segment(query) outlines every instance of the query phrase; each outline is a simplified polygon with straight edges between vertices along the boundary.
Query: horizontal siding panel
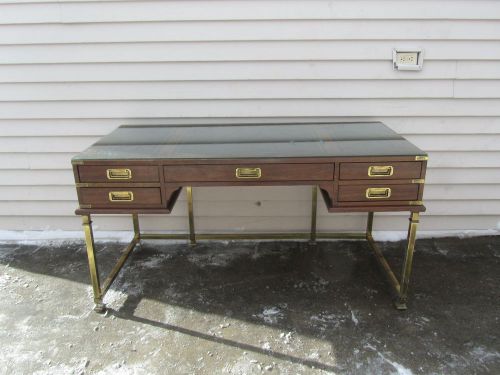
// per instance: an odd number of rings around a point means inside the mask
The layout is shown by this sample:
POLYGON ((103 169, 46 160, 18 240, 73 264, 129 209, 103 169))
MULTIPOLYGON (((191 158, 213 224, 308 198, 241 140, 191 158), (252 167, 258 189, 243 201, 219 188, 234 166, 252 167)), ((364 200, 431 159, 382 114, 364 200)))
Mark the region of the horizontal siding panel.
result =
MULTIPOLYGON (((396 71, 392 69, 392 61, 381 61, 377 60, 365 61, 333 61, 256 61, 248 62, 244 61, 232 62, 163 62, 123 63, 111 64, 105 63, 43 64, 3 65, 0 70, 0 82, 6 83, 15 82, 100 82, 171 81, 258 80, 266 80, 293 79, 298 80, 317 79, 385 79, 410 80, 443 79, 460 78, 455 72, 456 61, 446 61, 430 60, 425 62, 425 69, 419 72, 408 72, 396 71)), ((479 61, 474 64, 478 78, 500 78, 500 70, 488 69, 492 72, 488 75, 481 71, 481 65, 488 61, 479 61)), ((472 72, 466 78, 474 78, 472 72)))
POLYGON ((26 152, 26 150, 30 150, 30 152, 49 152, 54 151, 68 153, 81 151, 93 144, 99 139, 95 137, 42 137, 44 138, 36 137, 8 137, 2 139, 2 148, 0 149, 0 153, 19 152, 26 152))
MULTIPOLYGON (((58 169, 69 170, 71 167, 71 158, 76 155, 77 151, 70 153, 57 153, 48 151, 50 152, 26 152, 4 153, 0 153, 0 170, 16 170, 20 169, 35 170, 47 170, 58 169)), ((43 141, 43 137, 39 140, 43 141)))
POLYGON ((469 151, 463 152, 456 152, 442 151, 440 152, 430 152, 429 155, 428 168, 483 168, 487 167, 492 168, 500 168, 500 152, 475 152, 469 151))
POLYGON ((463 80, 454 82, 454 96, 458 98, 496 98, 500 97, 500 80, 483 80, 479 81, 471 80, 463 80))
POLYGON ((52 185, 74 185, 74 178, 72 170, 68 169, 69 170, 0 170, 0 186, 14 186, 25 185, 29 186, 52 185))
POLYGON ((77 207, 77 198, 76 189, 74 186, 68 185, 57 186, 51 185, 53 186, 0 186, 0 201, 39 201, 44 202, 48 205, 55 201, 69 201, 77 207))
POLYGON ((456 61, 456 76, 465 79, 477 79, 481 78, 484 79, 488 79, 499 78, 500 72, 500 64, 496 61, 456 61))
MULTIPOLYGON (((195 99, 272 99, 305 98, 309 99, 338 98, 453 98, 453 82, 444 80, 428 81, 413 80, 401 81, 330 80, 290 81, 213 81, 209 83, 192 81, 184 82, 139 82, 101 83, 32 83, 0 84, 0 101, 51 101, 90 100, 159 100, 172 99, 176 100, 195 99), (431 85, 433 90, 428 90, 431 85)), ((480 84, 476 88, 485 87, 489 97, 499 97, 500 90, 493 96, 491 85, 480 84)), ((465 91, 461 91, 461 96, 465 97, 465 91)))
POLYGON ((410 135, 406 136, 407 139, 422 149, 428 151, 441 151, 445 150, 454 151, 500 151, 500 134, 480 135, 471 134, 467 135, 453 135, 455 134, 443 135, 410 135))
POLYGON ((426 182, 434 184, 474 184, 479 183, 500 184, 500 172, 498 168, 464 168, 460 169, 452 168, 435 168, 427 170, 426 178, 426 182))
MULTIPOLYGON (((195 202, 209 201, 214 202, 244 202, 250 202, 250 204, 266 206, 269 202, 280 201, 286 202, 285 204, 293 206, 297 202, 310 202, 311 186, 298 186, 296 187, 263 187, 213 188, 207 187, 194 189, 194 196, 195 202)), ((53 186, 0 186, 0 201, 40 201, 50 203, 60 201, 71 201, 76 207, 77 203, 76 188, 72 185, 53 186)), ((477 183, 473 185, 434 185, 430 184, 426 185, 424 199, 426 203, 430 201, 477 200, 500 200, 500 184, 484 185, 477 183)), ((184 193, 179 198, 178 202, 184 202, 186 199, 184 193)), ((323 205, 321 199, 318 205, 323 205)))
POLYGON ((426 40, 438 39, 457 40, 500 40, 500 21, 482 21, 411 20, 282 20, 278 23, 274 21, 218 21, 111 23, 91 24, 85 23, 69 24, 20 25, 0 26, 0 44, 37 44, 135 42, 219 41, 238 40, 244 41, 267 40, 426 40))
MULTIPOLYGON (((317 41, 267 41, 213 42, 128 43, 77 44, 47 45, 32 45, 0 46, 0 64, 66 63, 101 62, 136 62, 185 61, 242 61, 246 60, 257 61, 290 60, 392 60, 392 49, 396 47, 409 46, 407 41, 317 41)), ((500 43, 496 41, 426 41, 420 40, 411 42, 412 48, 425 48, 425 60, 451 60, 455 59, 494 60, 500 59, 500 43)))
MULTIPOLYGON (((230 216, 237 212, 239 217, 253 217, 254 219, 272 216, 273 218, 278 211, 281 217, 293 217, 297 216, 307 218, 311 211, 310 203, 306 201, 299 201, 294 204, 284 201, 264 201, 260 207, 249 201, 198 201, 195 208, 196 215, 213 217, 215 221, 220 217, 230 216)), ((61 201, 56 201, 48 203, 39 201, 0 201, 0 215, 19 216, 36 216, 45 215, 50 216, 69 215, 75 210, 76 206, 75 202, 61 201)), ((500 209, 500 201, 490 200, 482 200, 468 201, 457 200, 453 201, 426 201, 427 214, 432 215, 499 215, 500 209)), ((186 216, 187 203, 180 201, 169 216, 186 216)), ((318 206, 318 216, 325 217, 329 216, 323 204, 318 206)), ((401 215, 401 213, 390 213, 389 215, 401 215)))
POLYGON ((98 118, 129 117, 133 118, 170 117, 182 117, 188 115, 192 117, 251 117, 255 115, 268 117, 299 116, 441 116, 500 116, 500 100, 494 99, 337 99, 289 99, 283 100, 201 100, 197 101, 187 100, 164 101, 160 100, 140 101, 119 101, 25 102, 0 102, 0 112, 4 119, 55 118, 98 118))
POLYGON ((291 7, 288 2, 259 0, 249 1, 211 1, 209 6, 203 1, 178 1, 103 2, 62 2, 23 4, 5 4, 0 7, 0 20, 4 24, 39 23, 103 22, 119 22, 180 20, 222 20, 277 19, 499 19, 500 5, 493 1, 475 1, 473 7, 464 1, 435 1, 431 6, 425 1, 358 1, 337 1, 333 2, 324 0, 295 1, 291 7))
MULTIPOLYGON (((261 231, 265 232, 280 231, 292 232, 299 231, 307 232, 309 222, 308 218, 290 217, 263 217, 258 220, 247 217, 232 217, 220 218, 216 221, 209 217, 196 217, 197 232, 209 231, 224 232, 261 231)), ((0 216, 0 227, 15 230, 65 230, 78 231, 81 235, 83 247, 83 231, 81 231, 81 218, 74 215, 62 216, 45 216, 0 216)), ((474 230, 495 229, 499 217, 491 216, 430 216, 425 214, 420 218, 419 231, 451 230, 474 230)), ((322 217, 318 222, 318 231, 364 231, 366 226, 366 214, 346 215, 333 215, 322 217)), ((141 221, 141 229, 147 231, 178 231, 187 232, 187 218, 183 217, 153 216, 142 216, 141 221)), ((96 238, 100 238, 100 231, 123 230, 133 231, 130 218, 125 216, 119 217, 113 217, 97 215, 93 217, 96 238)), ((405 231, 407 227, 407 220, 402 217, 380 215, 380 219, 376 217, 374 224, 375 231, 386 230, 398 230, 405 231)), ((377 238, 376 232, 373 237, 377 238)))
POLYGON ((165 124, 177 125, 190 124, 231 124, 235 125, 249 123, 291 123, 304 122, 308 123, 323 122, 346 122, 381 121, 400 134, 404 135, 421 134, 500 134, 500 117, 368 117, 354 117, 319 117, 315 118, 287 117, 266 118, 262 117, 244 118, 155 118, 135 119, 131 118, 71 119, 34 119, 0 120, 0 133, 2 137, 11 136, 92 136, 96 137, 106 135, 120 125, 165 124))

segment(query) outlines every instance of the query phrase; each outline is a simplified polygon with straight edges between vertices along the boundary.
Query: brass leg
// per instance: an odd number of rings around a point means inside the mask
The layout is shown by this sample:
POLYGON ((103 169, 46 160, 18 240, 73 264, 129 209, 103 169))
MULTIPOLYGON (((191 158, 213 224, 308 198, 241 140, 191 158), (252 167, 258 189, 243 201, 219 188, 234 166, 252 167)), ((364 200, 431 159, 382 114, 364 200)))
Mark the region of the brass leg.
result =
POLYGON ((98 269, 96 261, 94 241, 92 227, 92 223, 90 215, 84 215, 82 218, 85 237, 89 266, 90 276, 93 289, 95 307, 94 308, 95 311, 101 313, 105 311, 105 306, 103 303, 103 296, 101 290, 98 269))
POLYGON ((311 219, 310 240, 310 244, 314 244, 316 243, 317 223, 317 203, 318 187, 313 185, 312 190, 312 200, 311 219))
POLYGON ((189 229, 189 233, 190 245, 196 245, 196 241, 194 224, 193 205, 193 200, 192 187, 187 185, 186 190, 188 203, 188 207, 189 229))
POLYGON ((384 256, 382 252, 374 240, 372 235, 374 212, 369 212, 368 214, 366 234, 366 239, 369 245, 375 256, 376 261, 377 261, 388 280, 395 293, 399 296, 400 288, 399 282, 398 280, 384 256))
POLYGON ((366 235, 367 239, 372 236, 373 222, 374 212, 369 212, 368 215, 367 222, 366 235))
POLYGON ((401 279, 399 296, 395 304, 397 309, 405 310, 408 307, 406 305, 408 292, 410 275, 411 275, 413 255, 414 251, 416 236, 417 227, 419 222, 419 212, 412 212, 409 220, 410 222, 408 230, 407 243, 407 247, 403 264, 401 279))
POLYGON ((132 214, 133 224, 134 234, 135 240, 136 238, 138 242, 140 239, 140 230, 138 214, 132 214))

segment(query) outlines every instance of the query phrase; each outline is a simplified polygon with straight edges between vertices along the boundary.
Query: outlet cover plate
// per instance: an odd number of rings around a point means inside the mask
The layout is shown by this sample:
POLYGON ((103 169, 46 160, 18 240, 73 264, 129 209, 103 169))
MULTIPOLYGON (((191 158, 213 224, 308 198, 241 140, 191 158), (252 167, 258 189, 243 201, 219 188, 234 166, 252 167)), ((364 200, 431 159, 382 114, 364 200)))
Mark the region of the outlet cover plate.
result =
POLYGON ((422 69, 423 61, 423 50, 420 49, 408 48, 401 49, 396 47, 393 51, 393 70, 412 70, 414 71, 422 69))

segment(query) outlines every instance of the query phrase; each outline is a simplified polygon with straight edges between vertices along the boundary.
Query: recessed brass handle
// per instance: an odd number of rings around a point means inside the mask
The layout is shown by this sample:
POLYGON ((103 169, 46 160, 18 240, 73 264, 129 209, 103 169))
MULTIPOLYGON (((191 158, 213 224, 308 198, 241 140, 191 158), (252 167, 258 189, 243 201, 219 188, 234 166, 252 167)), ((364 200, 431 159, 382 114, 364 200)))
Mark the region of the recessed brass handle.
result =
POLYGON ((261 168, 236 168, 236 172, 235 173, 237 178, 241 179, 250 178, 261 178, 262 174, 261 168))
POLYGON ((368 176, 371 177, 379 177, 392 176, 394 171, 394 167, 392 166, 370 166, 368 169, 368 176))
POLYGON ((391 194, 391 188, 370 188, 366 189, 366 198, 369 199, 379 199, 390 198, 391 194))
POLYGON ((132 191, 113 191, 109 192, 109 200, 112 202, 129 202, 134 200, 134 196, 132 191))
POLYGON ((107 169, 106 172, 107 178, 111 180, 127 180, 132 178, 132 173, 130 169, 107 169))

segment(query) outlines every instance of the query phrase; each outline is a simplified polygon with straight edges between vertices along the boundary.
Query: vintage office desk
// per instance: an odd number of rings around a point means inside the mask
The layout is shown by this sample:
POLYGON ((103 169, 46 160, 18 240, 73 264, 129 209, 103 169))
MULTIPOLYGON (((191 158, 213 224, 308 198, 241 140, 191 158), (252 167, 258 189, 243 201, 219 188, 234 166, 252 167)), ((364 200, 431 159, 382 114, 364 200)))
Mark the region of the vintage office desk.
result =
POLYGON ((380 122, 366 123, 270 124, 227 126, 122 126, 72 159, 79 203, 76 215, 82 215, 96 311, 104 311, 103 297, 137 243, 142 239, 188 239, 192 245, 199 239, 306 238, 313 242, 318 238, 356 237, 367 240, 396 294, 396 308, 405 310, 419 213, 425 210, 422 201, 427 155, 419 149, 380 122), (312 214, 310 233, 221 234, 195 234, 194 222, 192 186, 245 186, 249 185, 262 186, 289 185, 312 185, 312 214), (100 282, 93 242, 91 214, 127 214, 133 217, 134 237, 104 283, 100 282), (406 211, 410 213, 407 245, 400 282, 395 276, 372 237, 373 213, 381 211, 406 211), (182 188, 186 188, 188 202, 189 234, 141 234, 139 227, 139 214, 170 214, 182 188), (332 233, 316 233, 317 190, 319 190, 329 212, 368 212, 366 232, 346 234, 332 233))

